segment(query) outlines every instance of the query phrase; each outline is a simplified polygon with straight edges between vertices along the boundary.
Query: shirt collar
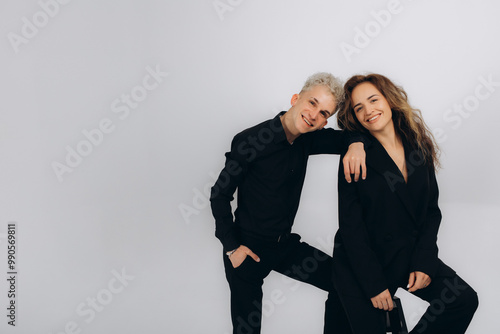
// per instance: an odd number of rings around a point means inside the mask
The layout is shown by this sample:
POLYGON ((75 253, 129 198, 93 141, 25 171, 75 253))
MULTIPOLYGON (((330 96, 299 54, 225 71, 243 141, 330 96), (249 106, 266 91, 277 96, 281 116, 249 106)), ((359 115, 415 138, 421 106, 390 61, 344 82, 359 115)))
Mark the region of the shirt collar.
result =
POLYGON ((282 111, 277 115, 270 121, 270 128, 273 132, 275 134, 274 138, 274 142, 277 143, 287 140, 285 131, 281 122, 280 117, 286 113, 286 111, 282 111))

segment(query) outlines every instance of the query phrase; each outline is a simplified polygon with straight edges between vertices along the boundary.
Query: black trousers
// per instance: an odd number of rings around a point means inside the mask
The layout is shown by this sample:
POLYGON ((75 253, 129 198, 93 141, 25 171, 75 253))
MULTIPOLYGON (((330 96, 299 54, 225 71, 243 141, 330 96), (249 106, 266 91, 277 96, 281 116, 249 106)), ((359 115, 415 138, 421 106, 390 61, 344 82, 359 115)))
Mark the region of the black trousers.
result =
POLYGON ((273 270, 296 280, 311 284, 330 293, 325 304, 325 328, 324 333, 351 333, 346 315, 333 285, 332 276, 332 257, 300 240, 300 236, 296 234, 290 234, 283 237, 278 241, 266 241, 250 236, 241 236, 241 242, 260 257, 260 262, 255 262, 249 255, 239 267, 234 268, 225 254, 223 254, 226 276, 231 292, 231 314, 233 326, 233 334, 257 334, 261 332, 261 326, 262 314, 269 316, 282 300, 279 295, 272 295, 263 302, 263 296, 262 287, 264 278, 273 270))
MULTIPOLYGON (((434 278, 429 286, 423 289, 417 290, 414 294, 424 300, 428 301, 430 305, 416 326, 409 334, 464 334, 478 306, 478 300, 477 293, 462 279, 457 274, 453 277, 438 276, 434 278)), ((374 308, 370 299, 356 295, 339 294, 351 324, 352 332, 356 334, 386 334, 385 319, 385 311, 374 308)))

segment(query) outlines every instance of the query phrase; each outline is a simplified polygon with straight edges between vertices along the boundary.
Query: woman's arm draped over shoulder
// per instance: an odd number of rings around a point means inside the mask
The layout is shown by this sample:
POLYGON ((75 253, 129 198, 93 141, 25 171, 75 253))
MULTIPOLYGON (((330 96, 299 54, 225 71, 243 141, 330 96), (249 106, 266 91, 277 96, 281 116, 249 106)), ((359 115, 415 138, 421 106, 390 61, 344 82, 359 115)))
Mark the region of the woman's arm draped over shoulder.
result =
POLYGON ((357 132, 342 131, 329 128, 316 131, 311 134, 312 141, 310 154, 345 154, 342 160, 343 162, 345 171, 344 176, 348 182, 351 182, 351 174, 354 174, 354 180, 357 182, 361 173, 362 179, 366 179, 366 155, 364 149, 367 139, 365 136, 357 132))

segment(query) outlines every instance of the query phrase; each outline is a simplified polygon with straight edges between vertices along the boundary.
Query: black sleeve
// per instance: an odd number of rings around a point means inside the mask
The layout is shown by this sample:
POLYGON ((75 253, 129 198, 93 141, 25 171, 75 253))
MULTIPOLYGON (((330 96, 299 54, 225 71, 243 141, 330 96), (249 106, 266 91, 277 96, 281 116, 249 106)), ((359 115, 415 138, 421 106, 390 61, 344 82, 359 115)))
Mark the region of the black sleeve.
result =
POLYGON ((367 137, 357 132, 353 132, 337 130, 332 128, 329 128, 316 131, 311 133, 312 138, 311 145, 311 149, 310 154, 341 154, 347 151, 349 145, 356 142, 364 142, 366 147, 367 137))
POLYGON ((216 227, 215 232, 216 237, 220 240, 223 245, 225 251, 229 251, 238 248, 240 245, 237 235, 231 206, 231 202, 234 198, 233 196, 237 188, 247 171, 249 158, 246 153, 246 151, 236 135, 231 144, 231 151, 225 154, 226 158, 225 165, 220 174, 215 184, 211 189, 211 194, 210 198, 212 213, 215 219, 215 223, 216 227))
POLYGON ((338 179, 339 221, 339 231, 341 238, 341 242, 346 252, 351 267, 366 296, 370 298, 374 297, 388 288, 382 267, 370 245, 368 232, 363 217, 363 211, 358 192, 357 183, 353 182, 349 183, 345 180, 342 159, 340 162, 338 179))
POLYGON ((432 278, 434 277, 438 269, 439 265, 437 241, 437 236, 442 216, 438 203, 439 192, 435 173, 433 168, 429 166, 429 198, 426 217, 414 251, 411 266, 411 271, 420 271, 428 275, 432 278))

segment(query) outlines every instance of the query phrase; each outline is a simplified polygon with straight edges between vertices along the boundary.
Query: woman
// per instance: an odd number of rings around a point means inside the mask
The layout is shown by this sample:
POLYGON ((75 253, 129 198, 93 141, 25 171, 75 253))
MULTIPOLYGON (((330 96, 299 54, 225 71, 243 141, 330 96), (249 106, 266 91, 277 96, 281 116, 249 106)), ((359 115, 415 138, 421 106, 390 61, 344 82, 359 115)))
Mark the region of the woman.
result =
POLYGON ((338 115, 338 124, 343 129, 365 133, 368 139, 365 147, 366 153, 367 179, 356 183, 347 183, 343 176, 343 165, 339 169, 339 228, 335 240, 334 262, 335 282, 354 333, 385 334, 385 310, 391 310, 393 306, 391 297, 400 286, 432 304, 411 333, 428 333, 451 334, 465 332, 478 305, 477 293, 451 269, 438 258, 437 236, 441 215, 438 205, 438 189, 434 172, 439 165, 437 146, 419 111, 410 107, 406 93, 381 74, 356 75, 345 83, 345 103, 338 115))

